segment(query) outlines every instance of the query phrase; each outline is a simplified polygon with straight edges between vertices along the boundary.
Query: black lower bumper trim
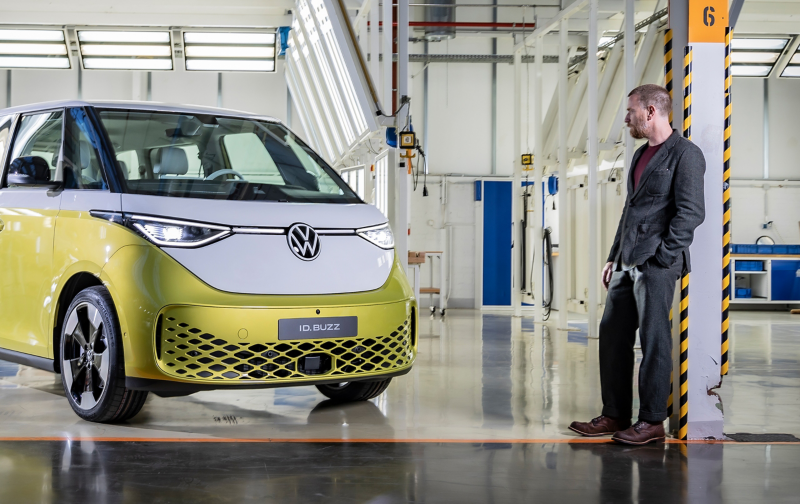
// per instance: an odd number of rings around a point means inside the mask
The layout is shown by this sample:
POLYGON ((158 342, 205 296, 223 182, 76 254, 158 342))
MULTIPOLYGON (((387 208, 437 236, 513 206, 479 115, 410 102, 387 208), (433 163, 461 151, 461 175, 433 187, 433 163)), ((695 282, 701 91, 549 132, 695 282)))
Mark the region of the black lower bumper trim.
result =
POLYGON ((285 382, 281 381, 253 383, 230 382, 217 384, 180 382, 174 381, 130 377, 126 377, 126 388, 133 390, 150 391, 161 397, 173 397, 190 395, 197 392, 222 389, 246 389, 275 388, 295 386, 309 386, 358 381, 375 381, 405 375, 410 371, 411 367, 401 370, 376 376, 337 378, 332 378, 300 382, 285 382))

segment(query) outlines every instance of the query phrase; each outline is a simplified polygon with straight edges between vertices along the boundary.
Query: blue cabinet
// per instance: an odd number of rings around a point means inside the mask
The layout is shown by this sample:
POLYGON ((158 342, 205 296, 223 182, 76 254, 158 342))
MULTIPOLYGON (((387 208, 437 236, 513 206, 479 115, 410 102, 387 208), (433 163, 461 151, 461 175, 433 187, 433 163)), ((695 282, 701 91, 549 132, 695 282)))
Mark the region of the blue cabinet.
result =
POLYGON ((779 260, 773 259, 771 262, 771 300, 774 301, 784 300, 789 301, 800 301, 800 260, 779 260))

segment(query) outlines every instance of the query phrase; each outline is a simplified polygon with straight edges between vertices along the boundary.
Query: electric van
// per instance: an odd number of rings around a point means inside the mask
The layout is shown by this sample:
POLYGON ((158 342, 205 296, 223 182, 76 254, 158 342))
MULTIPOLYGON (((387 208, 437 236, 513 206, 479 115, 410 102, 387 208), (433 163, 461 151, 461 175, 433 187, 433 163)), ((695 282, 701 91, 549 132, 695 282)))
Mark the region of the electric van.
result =
POLYGON ((60 373, 68 402, 79 417, 94 422, 120 422, 135 416, 151 391, 161 396, 181 396, 204 390, 315 385, 323 395, 338 401, 368 400, 384 392, 392 378, 410 372, 417 345, 417 304, 394 250, 394 240, 385 216, 373 206, 363 202, 325 161, 279 121, 268 117, 219 109, 146 103, 63 101, 0 110, 0 358, 60 373))

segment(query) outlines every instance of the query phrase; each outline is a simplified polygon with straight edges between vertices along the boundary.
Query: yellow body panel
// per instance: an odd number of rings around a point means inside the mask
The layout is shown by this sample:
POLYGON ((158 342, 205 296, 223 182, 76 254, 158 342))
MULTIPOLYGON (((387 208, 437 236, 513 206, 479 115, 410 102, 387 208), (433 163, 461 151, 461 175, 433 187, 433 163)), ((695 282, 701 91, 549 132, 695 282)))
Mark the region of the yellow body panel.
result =
POLYGON ((48 209, 13 208, 0 208, 0 220, 4 223, 0 237, 0 301, 0 318, 3 322, 0 331, 0 346, 7 349, 39 356, 47 356, 51 339, 48 335, 48 324, 52 311, 52 262, 54 227, 58 210, 48 209))

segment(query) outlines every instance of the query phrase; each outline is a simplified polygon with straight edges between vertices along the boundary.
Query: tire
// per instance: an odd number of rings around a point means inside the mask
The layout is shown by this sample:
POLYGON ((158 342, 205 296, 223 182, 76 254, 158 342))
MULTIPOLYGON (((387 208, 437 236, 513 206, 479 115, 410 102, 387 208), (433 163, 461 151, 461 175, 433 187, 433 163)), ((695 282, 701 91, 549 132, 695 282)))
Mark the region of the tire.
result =
POLYGON ((388 378, 380 381, 368 381, 344 382, 339 384, 323 385, 316 385, 316 388, 324 395, 330 399, 337 402, 353 402, 370 400, 382 394, 388 387, 392 379, 388 378))
POLYGON ((62 325, 60 342, 61 376, 66 396, 74 412, 81 418, 88 421, 103 423, 120 422, 130 419, 140 411, 149 392, 129 390, 125 386, 124 358, 121 334, 115 308, 110 295, 104 287, 94 286, 83 290, 74 298, 68 309, 62 325))

